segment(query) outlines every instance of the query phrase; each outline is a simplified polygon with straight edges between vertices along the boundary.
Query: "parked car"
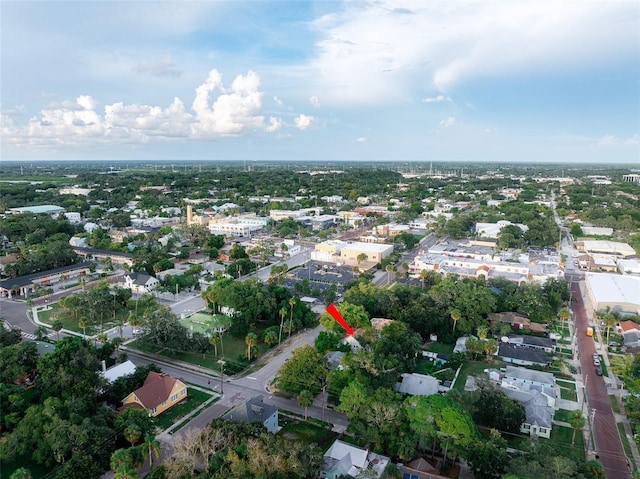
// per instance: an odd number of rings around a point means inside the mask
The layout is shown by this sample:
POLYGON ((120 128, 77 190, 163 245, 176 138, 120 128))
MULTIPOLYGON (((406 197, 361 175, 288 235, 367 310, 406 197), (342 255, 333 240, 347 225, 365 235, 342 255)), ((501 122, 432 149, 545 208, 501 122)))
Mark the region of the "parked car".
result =
POLYGON ((602 376, 603 374, 603 372, 601 368, 599 367, 597 367, 595 371, 598 376, 602 376))
POLYGON ((619 347, 622 345, 619 342, 611 341, 608 344, 608 346, 613 347, 619 347))
POLYGON ((137 328, 134 328, 132 331, 133 335, 137 335, 141 334, 141 330, 137 328))
POLYGON ((571 366, 571 368, 570 369, 572 374, 577 374, 578 370, 577 370, 576 366, 571 366))
POLYGON ((601 364, 599 359, 594 359, 593 362, 594 366, 600 366, 600 364, 601 364))

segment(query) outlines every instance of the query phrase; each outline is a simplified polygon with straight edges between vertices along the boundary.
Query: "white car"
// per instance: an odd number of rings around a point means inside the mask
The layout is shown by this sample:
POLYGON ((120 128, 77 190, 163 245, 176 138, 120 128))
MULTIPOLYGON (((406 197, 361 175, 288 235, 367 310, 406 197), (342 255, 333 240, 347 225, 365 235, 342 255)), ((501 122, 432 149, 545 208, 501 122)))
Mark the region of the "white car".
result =
POLYGON ((595 358, 593 362, 594 366, 600 366, 600 364, 601 364, 599 359, 595 358))

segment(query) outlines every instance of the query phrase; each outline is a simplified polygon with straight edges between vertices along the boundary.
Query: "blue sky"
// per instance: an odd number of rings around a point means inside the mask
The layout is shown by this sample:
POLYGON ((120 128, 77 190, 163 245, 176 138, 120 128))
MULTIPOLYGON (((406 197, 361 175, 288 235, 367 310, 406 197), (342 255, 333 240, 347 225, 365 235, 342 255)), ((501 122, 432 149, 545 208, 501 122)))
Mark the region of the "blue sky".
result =
POLYGON ((2 141, 0 151, 2 159, 132 159, 177 160, 182 159, 406 161, 530 161, 622 163, 640 163, 640 6, 637 1, 386 1, 358 2, 254 1, 118 1, 4 1, 0 1, 2 141))

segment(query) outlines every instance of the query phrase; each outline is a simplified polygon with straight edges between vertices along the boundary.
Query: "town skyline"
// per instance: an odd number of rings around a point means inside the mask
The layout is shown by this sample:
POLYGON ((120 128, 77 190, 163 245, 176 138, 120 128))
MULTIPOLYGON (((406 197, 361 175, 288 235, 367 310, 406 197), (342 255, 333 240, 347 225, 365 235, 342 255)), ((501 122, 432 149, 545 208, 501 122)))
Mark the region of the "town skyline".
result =
POLYGON ((409 2, 158 2, 2 2, 2 157, 6 160, 280 161, 441 162, 631 163, 640 159, 640 50, 636 37, 640 8, 636 2, 527 2, 506 6, 490 2, 444 4, 409 2))

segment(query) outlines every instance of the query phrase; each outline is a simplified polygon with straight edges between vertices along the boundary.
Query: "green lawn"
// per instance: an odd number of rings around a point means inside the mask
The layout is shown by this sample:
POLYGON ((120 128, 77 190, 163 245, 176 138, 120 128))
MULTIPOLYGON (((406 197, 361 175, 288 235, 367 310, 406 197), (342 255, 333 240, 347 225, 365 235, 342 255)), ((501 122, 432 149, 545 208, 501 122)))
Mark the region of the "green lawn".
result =
POLYGON ((444 354, 450 356, 453 352, 455 345, 453 344, 447 344, 439 342, 431 342, 426 345, 425 349, 429 351, 444 354))
POLYGON ((339 435, 333 432, 329 429, 321 427, 320 426, 284 416, 280 416, 279 423, 282 428, 277 434, 288 439, 297 441, 299 440, 308 443, 316 443, 322 450, 326 450, 335 440, 339 435))
POLYGON ((620 412, 618 397, 614 395, 609 395, 610 404, 613 411, 614 412, 619 414, 620 412))
POLYGON ((633 455, 624 427, 624 423, 617 423, 617 427, 625 453, 626 457, 628 458, 632 465, 633 470, 636 470, 636 466, 633 460, 633 455))
POLYGON ((560 409, 555 412, 554 416, 554 420, 569 423, 571 415, 572 415, 573 411, 571 411, 563 409, 560 409))
POLYGON ((491 366, 485 362, 471 361, 466 361, 462 366, 460 372, 456 381, 454 385, 453 390, 460 391, 464 390, 465 383, 468 376, 480 376, 484 375, 483 370, 492 367, 496 367, 495 365, 491 366))
MULTIPOLYGON (((74 318, 69 314, 58 303, 54 303, 49 306, 47 310, 38 309, 38 319, 43 323, 50 327, 52 323, 55 319, 60 319, 64 329, 91 336, 100 332, 100 323, 86 327, 86 334, 78 324, 78 319, 74 318)), ((102 324, 102 329, 105 330, 117 326, 117 322, 112 320, 112 318, 104 318, 102 324)), ((117 317, 124 322, 128 314, 128 311, 119 311, 117 317)))
POLYGON ((575 381, 571 381, 558 378, 556 378, 556 382, 557 382, 559 387, 571 390, 576 393, 576 385, 575 381))
POLYGON ((560 394, 562 399, 577 402, 577 394, 575 390, 560 388, 560 394))
POLYGON ((186 400, 166 411, 155 419, 156 425, 162 430, 166 429, 190 412, 213 396, 212 395, 192 388, 188 388, 188 395, 186 400))
POLYGON ((576 459, 584 460, 585 456, 583 435, 582 435, 581 431, 576 431, 575 438, 575 443, 572 447, 571 442, 573 433, 573 429, 570 427, 566 427, 554 425, 551 432, 550 441, 554 443, 554 447, 561 451, 565 454, 576 459))

